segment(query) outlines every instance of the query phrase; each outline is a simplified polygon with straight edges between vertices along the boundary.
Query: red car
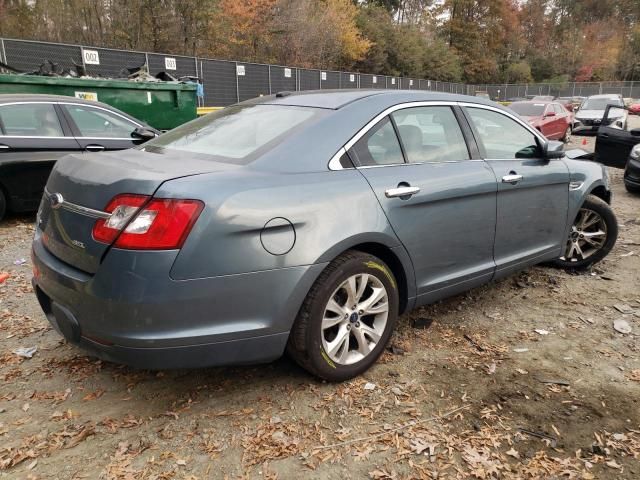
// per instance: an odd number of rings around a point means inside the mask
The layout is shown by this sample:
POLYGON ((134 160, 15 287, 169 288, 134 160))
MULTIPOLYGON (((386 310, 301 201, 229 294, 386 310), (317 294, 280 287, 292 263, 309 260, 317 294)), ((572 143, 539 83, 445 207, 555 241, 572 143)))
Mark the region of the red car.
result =
POLYGON ((631 114, 640 115, 640 103, 634 103, 629 106, 629 111, 631 114))
POLYGON ((522 101, 510 103, 509 108, 529 122, 530 125, 542 132, 548 139, 555 140, 561 140, 568 142, 571 136, 573 121, 573 114, 567 110, 564 106, 557 102, 553 101, 522 101))

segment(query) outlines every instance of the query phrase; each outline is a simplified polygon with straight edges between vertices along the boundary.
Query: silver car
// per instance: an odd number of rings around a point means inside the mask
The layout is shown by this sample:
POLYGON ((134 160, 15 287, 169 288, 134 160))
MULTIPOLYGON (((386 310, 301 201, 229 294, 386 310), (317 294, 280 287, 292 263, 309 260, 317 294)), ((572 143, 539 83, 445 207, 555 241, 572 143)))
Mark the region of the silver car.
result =
POLYGON ((33 248, 34 290, 49 321, 65 338, 102 358, 146 368, 197 367, 272 361, 287 351, 302 367, 325 379, 339 381, 358 375, 372 365, 385 348, 400 313, 481 285, 540 262, 554 261, 563 267, 584 268, 605 257, 617 239, 617 222, 608 204, 611 199, 607 176, 599 164, 565 158, 561 143, 549 141, 507 109, 481 98, 425 92, 347 90, 335 92, 281 93, 232 106, 179 127, 138 148, 122 152, 66 156, 57 163, 49 179, 38 215, 33 248))
MULTIPOLYGON (((573 131, 577 133, 580 132, 597 132, 598 128, 602 125, 605 109, 609 105, 624 107, 624 102, 621 96, 617 94, 602 94, 588 97, 581 105, 575 116, 576 123, 574 124, 573 131)), ((607 126, 624 130, 626 129, 628 115, 624 108, 613 110, 608 118, 607 126)))

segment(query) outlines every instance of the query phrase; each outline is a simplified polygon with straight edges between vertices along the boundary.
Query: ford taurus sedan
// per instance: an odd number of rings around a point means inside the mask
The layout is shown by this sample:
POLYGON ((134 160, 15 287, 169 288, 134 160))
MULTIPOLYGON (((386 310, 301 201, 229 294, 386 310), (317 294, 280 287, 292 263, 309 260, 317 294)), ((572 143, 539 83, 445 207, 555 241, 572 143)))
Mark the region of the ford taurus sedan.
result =
POLYGON ((610 194, 607 176, 600 164, 565 159, 560 143, 551 141, 507 109, 481 98, 423 92, 350 90, 337 92, 283 93, 238 104, 179 127, 138 148, 122 152, 68 156, 58 162, 49 179, 38 216, 33 251, 35 293, 50 322, 66 339, 105 359, 148 368, 195 367, 272 361, 287 351, 302 367, 323 378, 338 381, 360 374, 373 364, 386 346, 400 313, 481 285, 540 262, 553 261, 564 267, 584 268, 605 257, 617 239, 617 221, 608 205, 610 194))

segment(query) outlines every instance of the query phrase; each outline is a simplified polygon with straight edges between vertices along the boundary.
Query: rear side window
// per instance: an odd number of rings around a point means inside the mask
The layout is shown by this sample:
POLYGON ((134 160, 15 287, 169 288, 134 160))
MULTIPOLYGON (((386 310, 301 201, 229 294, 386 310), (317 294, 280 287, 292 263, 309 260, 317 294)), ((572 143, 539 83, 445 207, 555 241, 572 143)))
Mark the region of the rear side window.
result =
POLYGON ((554 104, 553 106, 557 115, 562 115, 567 111, 559 104, 554 104))
POLYGON ((535 135, 519 123, 505 115, 494 111, 469 107, 467 111, 479 136, 480 146, 486 159, 540 158, 541 154, 535 135))
POLYGON ((131 138, 131 133, 138 127, 134 123, 120 116, 105 110, 82 105, 63 105, 66 109, 76 125, 82 137, 107 138, 131 138))
POLYGON ((15 105, 6 105, 0 106, 0 117, 5 136, 29 136, 52 137, 62 137, 64 134, 58 117, 53 104, 17 104, 15 105))
POLYGON ((252 160, 281 142, 299 128, 324 114, 324 110, 307 107, 260 105, 241 105, 229 107, 205 116, 174 129, 145 144, 144 149, 150 151, 166 149, 182 151, 198 154, 204 158, 235 163, 245 163, 252 160))
POLYGON ((392 116, 396 124, 409 163, 422 163, 427 162, 431 163, 466 160, 470 158, 465 140, 457 120, 451 108, 444 106, 435 106, 431 107, 416 107, 404 109, 393 113, 392 116))
POLYGON ((355 160, 359 166, 374 166, 400 164, 404 163, 403 153, 392 123, 387 116, 372 128, 350 149, 349 153, 355 160))

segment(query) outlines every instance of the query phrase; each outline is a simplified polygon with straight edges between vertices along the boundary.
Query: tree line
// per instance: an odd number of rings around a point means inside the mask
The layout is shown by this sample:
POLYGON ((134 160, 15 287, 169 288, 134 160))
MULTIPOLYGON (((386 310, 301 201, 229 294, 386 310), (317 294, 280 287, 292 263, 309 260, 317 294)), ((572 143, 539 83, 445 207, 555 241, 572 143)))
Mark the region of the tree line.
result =
POLYGON ((370 73, 472 83, 496 83, 640 80, 640 0, 207 0, 0 0, 0 36, 150 51, 312 68, 353 70, 370 73))

